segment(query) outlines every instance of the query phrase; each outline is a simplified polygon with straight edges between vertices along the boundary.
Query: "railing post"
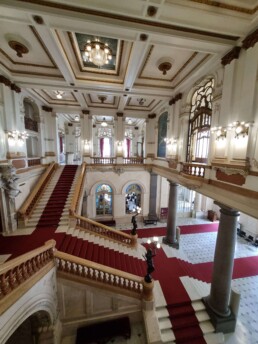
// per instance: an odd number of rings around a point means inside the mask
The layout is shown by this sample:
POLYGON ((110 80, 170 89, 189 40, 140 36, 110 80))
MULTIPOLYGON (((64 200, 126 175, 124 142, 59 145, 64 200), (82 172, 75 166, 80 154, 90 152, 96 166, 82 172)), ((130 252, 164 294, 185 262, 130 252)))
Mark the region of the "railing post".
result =
POLYGON ((138 234, 132 235, 131 233, 131 247, 136 247, 137 246, 137 242, 138 234))
POLYGON ((146 282, 144 278, 142 282, 143 286, 143 300, 146 301, 153 301, 154 297, 153 292, 154 284, 153 280, 150 282, 146 282))

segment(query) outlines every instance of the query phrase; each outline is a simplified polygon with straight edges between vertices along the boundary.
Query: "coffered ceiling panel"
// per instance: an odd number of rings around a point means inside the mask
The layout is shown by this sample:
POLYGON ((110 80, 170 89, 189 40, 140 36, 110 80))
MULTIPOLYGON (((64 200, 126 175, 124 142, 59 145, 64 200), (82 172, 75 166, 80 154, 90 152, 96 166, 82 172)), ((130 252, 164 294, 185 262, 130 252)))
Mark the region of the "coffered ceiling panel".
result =
POLYGON ((15 73, 24 74, 62 77, 62 76, 57 66, 50 53, 41 39, 35 27, 21 24, 11 25, 7 22, 3 21, 0 24, 0 50, 1 64, 9 70, 15 73))
POLYGON ((240 46, 243 39, 258 27, 258 9, 256 0, 220 0, 216 1, 202 0, 157 0, 153 1, 135 0, 125 1, 112 0, 106 1, 86 0, 61 1, 57 0, 46 1, 28 0, 0 0, 1 21, 0 26, 0 73, 43 104, 71 114, 88 109, 92 115, 102 115, 102 109, 106 110, 106 115, 115 117, 117 112, 123 112, 124 118, 146 118, 149 113, 156 113, 167 104, 178 92, 182 93, 216 64, 235 46, 240 46), (88 40, 95 40, 107 42, 112 51, 112 58, 109 63, 100 67, 83 60, 83 49, 88 40), (62 92, 62 98, 57 98, 57 91, 62 92))

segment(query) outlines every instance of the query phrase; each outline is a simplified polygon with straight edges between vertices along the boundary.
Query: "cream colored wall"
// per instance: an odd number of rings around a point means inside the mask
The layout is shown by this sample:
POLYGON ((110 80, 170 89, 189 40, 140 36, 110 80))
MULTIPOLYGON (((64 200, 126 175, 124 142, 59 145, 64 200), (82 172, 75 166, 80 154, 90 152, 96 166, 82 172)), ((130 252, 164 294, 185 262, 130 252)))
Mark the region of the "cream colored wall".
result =
POLYGON ((140 185, 143 191, 142 195, 141 200, 142 215, 147 215, 149 210, 149 194, 150 176, 149 172, 136 170, 132 171, 123 172, 119 174, 110 171, 104 172, 93 171, 91 172, 87 172, 86 180, 87 204, 87 216, 90 218, 95 218, 96 214, 95 205, 95 194, 96 186, 102 183, 107 183, 112 187, 113 191, 113 217, 117 220, 121 220, 130 222, 132 216, 125 213, 125 191, 127 186, 133 183, 140 185))
POLYGON ((60 319, 63 325, 62 337, 75 335, 77 328, 99 320, 103 321, 127 315, 130 317, 130 322, 139 322, 142 318, 141 301, 137 299, 113 293, 105 289, 96 288, 80 283, 60 278, 58 278, 58 295, 60 311, 60 319))
POLYGON ((29 195, 33 189, 38 180, 44 172, 45 171, 45 167, 40 167, 42 168, 33 169, 27 172, 21 173, 22 174, 17 174, 18 180, 18 187, 21 192, 15 199, 15 207, 17 211, 22 205, 29 195))

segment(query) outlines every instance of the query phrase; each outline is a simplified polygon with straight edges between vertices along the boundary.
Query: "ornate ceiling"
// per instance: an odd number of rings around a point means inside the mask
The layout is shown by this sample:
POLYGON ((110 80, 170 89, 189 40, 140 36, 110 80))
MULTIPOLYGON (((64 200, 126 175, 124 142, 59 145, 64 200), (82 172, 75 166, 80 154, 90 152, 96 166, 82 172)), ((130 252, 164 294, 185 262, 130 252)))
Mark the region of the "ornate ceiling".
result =
POLYGON ((112 0, 106 1, 88 0, 83 2, 78 0, 71 1, 1 0, 0 7, 0 73, 27 92, 28 96, 34 96, 42 105, 53 107, 57 113, 75 114, 88 109, 93 116, 113 116, 118 112, 123 112, 127 118, 146 118, 148 114, 157 112, 172 98, 207 72, 211 67, 221 63, 221 58, 235 46, 239 45, 245 37, 257 27, 257 1, 235 0, 216 1, 202 0, 158 0, 154 1, 144 0, 112 0), (96 38, 107 42, 112 50, 112 62, 100 68, 82 60, 82 52, 86 42, 96 38), (56 95, 57 90, 62 92, 62 98, 58 99, 56 95), (169 68, 163 73, 164 64, 169 68))

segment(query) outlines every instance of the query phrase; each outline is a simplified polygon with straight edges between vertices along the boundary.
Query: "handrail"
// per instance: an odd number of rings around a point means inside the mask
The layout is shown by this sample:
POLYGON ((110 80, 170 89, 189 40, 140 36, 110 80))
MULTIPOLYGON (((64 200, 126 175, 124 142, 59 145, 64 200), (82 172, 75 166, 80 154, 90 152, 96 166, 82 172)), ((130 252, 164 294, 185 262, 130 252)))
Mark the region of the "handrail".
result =
POLYGON ((116 157, 91 157, 91 160, 93 160, 93 163, 96 164, 115 164, 116 162, 116 157))
POLYGON ((144 287, 144 283, 143 278, 129 273, 125 272, 103 265, 62 252, 56 251, 55 253, 57 270, 80 277, 87 280, 91 280, 95 282, 99 282, 107 285, 112 286, 118 287, 127 291, 134 293, 138 298, 142 297, 144 287))
POLYGON ((126 164, 143 164, 144 160, 142 157, 130 157, 128 158, 124 157, 123 159, 123 163, 126 164))
POLYGON ((53 262, 55 242, 54 240, 49 240, 42 246, 18 257, 11 260, 0 265, 0 315, 23 294, 55 265, 48 264, 53 262))
POLYGON ((76 219, 76 227, 80 229, 85 229, 89 231, 102 236, 110 239, 125 245, 128 246, 135 246, 137 242, 137 235, 133 236, 116 229, 107 226, 100 223, 84 217, 75 214, 75 215, 72 216, 76 219))
POLYGON ((31 214, 33 209, 37 203, 42 193, 50 179, 57 165, 56 163, 52 162, 48 167, 33 190, 29 196, 25 201, 20 209, 19 208, 18 214, 23 220, 26 225, 27 218, 28 219, 29 218, 31 214))
POLYGON ((82 186, 84 181, 86 169, 86 163, 84 162, 81 166, 81 171, 76 183, 76 185, 73 197, 71 203, 70 207, 69 212, 70 215, 74 215, 78 210, 78 205, 80 198, 81 194, 83 190, 82 186))
POLYGON ((182 173, 187 174, 193 176, 200 177, 204 178, 205 172, 206 169, 210 169, 211 168, 209 165, 200 163, 184 163, 186 162, 182 163, 182 173))

